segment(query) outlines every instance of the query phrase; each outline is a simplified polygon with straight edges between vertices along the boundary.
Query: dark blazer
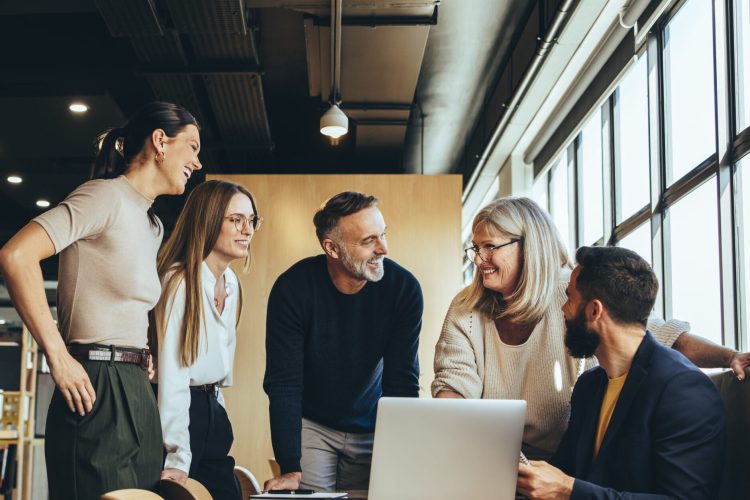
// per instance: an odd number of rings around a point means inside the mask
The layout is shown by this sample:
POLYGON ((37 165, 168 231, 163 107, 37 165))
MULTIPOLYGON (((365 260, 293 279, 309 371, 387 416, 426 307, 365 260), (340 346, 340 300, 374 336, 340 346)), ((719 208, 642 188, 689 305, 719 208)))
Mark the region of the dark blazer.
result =
POLYGON ((601 404, 608 382, 606 372, 600 367, 592 368, 581 375, 573 391, 569 426, 555 455, 550 462, 575 478, 572 499, 655 499, 659 498, 716 499, 723 463, 725 439, 725 417, 722 403, 713 383, 679 352, 660 346, 648 331, 636 353, 596 459, 592 461, 594 444, 601 404))

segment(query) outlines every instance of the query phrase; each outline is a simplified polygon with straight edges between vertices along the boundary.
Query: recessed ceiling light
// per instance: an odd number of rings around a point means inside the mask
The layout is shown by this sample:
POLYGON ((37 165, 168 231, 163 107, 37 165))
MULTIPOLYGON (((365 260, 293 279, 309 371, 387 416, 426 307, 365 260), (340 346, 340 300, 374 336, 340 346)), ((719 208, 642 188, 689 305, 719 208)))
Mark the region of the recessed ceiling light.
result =
POLYGON ((50 202, 46 200, 42 199, 40 199, 36 201, 36 205, 41 208, 45 208, 50 206, 50 202))
POLYGON ((0 325, 4 325, 6 324, 6 320, 1 318, 0 319, 0 325))
POLYGON ((84 113, 89 110, 88 106, 82 103, 73 103, 69 105, 69 110, 75 113, 84 113))
POLYGON ((21 183, 23 179, 19 176, 15 175, 11 175, 7 177, 7 181, 12 184, 19 184, 21 183))

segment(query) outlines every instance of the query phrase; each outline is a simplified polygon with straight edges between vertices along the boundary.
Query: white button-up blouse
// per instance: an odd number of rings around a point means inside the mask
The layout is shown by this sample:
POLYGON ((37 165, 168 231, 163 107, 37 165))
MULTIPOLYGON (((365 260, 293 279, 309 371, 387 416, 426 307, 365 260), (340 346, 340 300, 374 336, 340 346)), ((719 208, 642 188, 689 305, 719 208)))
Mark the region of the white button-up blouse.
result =
MULTIPOLYGON (((201 329, 198 354, 194 363, 188 367, 181 366, 181 332, 185 309, 185 286, 183 280, 177 287, 171 303, 167 304, 166 312, 168 316, 164 338, 159 346, 158 367, 158 406, 160 414, 164 446, 167 452, 164 468, 178 468, 189 473, 192 456, 188 426, 190 422, 189 409, 191 401, 190 386, 218 383, 222 387, 232 386, 233 359, 236 345, 236 321, 239 292, 237 277, 229 267, 224 273, 227 293, 223 310, 220 315, 214 303, 214 288, 217 280, 204 261, 202 265, 202 299, 204 323, 201 329)), ((224 406, 223 395, 219 391, 218 402, 224 406)))

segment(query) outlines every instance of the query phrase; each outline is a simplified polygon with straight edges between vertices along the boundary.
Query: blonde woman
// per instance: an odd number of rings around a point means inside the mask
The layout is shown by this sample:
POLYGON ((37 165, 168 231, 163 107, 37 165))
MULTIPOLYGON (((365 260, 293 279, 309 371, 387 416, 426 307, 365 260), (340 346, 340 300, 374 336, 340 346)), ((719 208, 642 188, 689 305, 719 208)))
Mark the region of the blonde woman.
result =
POLYGON ((244 260, 246 271, 249 266, 251 239, 261 222, 253 196, 242 186, 230 182, 214 180, 206 182, 196 187, 189 196, 172 234, 159 255, 158 272, 163 284, 162 294, 154 314, 158 347, 158 400, 166 458, 161 478, 169 478, 184 483, 189 476, 205 485, 214 499, 239 499, 240 492, 233 475, 234 459, 228 455, 233 439, 232 429, 224 407, 224 400, 220 388, 231 386, 237 326, 242 306, 242 291, 237 277, 228 265, 234 260, 244 260))
MULTIPOLYGON (((548 460, 556 449, 567 426, 572 389, 583 369, 595 366, 591 358, 583 364, 568 353, 564 344, 565 322, 561 308, 566 301, 566 290, 571 268, 567 252, 549 215, 529 198, 500 198, 479 211, 473 222, 473 245, 465 251, 476 266, 475 281, 456 296, 449 308, 435 352, 435 378, 432 384, 432 396, 486 399, 524 399, 528 402, 522 449, 530 459, 548 460)), ((699 366, 729 366, 740 376, 750 357, 710 343, 685 332, 690 328, 687 323, 673 320, 667 322, 652 316, 647 327, 658 341, 681 352, 699 366)))

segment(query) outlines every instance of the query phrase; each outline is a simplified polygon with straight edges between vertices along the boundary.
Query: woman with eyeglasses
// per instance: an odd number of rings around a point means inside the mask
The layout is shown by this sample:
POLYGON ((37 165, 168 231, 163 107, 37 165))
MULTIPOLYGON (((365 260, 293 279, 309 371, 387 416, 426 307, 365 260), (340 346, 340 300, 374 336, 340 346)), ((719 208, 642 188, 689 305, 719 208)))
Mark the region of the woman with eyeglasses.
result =
POLYGON ((249 269, 251 240, 261 223, 254 198, 244 187, 228 181, 212 180, 198 185, 190 194, 173 231, 158 257, 158 273, 162 283, 162 294, 152 317, 151 342, 158 345, 157 371, 158 375, 158 402, 166 457, 162 477, 184 483, 189 476, 202 483, 215 499, 239 499, 240 491, 233 474, 234 459, 228 455, 233 441, 232 428, 226 412, 221 388, 231 386, 236 339, 236 330, 242 307, 242 290, 237 277, 229 266, 232 261, 244 260, 243 272, 249 269))
MULTIPOLYGON (((449 308, 436 349, 432 393, 434 397, 501 399, 522 399, 528 401, 522 448, 529 459, 548 460, 555 451, 567 426, 572 389, 583 370, 594 366, 597 361, 574 359, 565 347, 565 319, 561 309, 566 300, 565 292, 571 271, 568 253, 549 215, 530 199, 523 197, 506 197, 494 201, 479 211, 472 224, 473 245, 465 251, 476 267, 474 281, 456 296, 449 308)), ((687 323, 674 320, 666 322, 652 315, 647 328, 661 344, 674 347, 700 366, 729 366, 740 376, 750 357, 710 343, 685 332, 690 328, 687 323)))

